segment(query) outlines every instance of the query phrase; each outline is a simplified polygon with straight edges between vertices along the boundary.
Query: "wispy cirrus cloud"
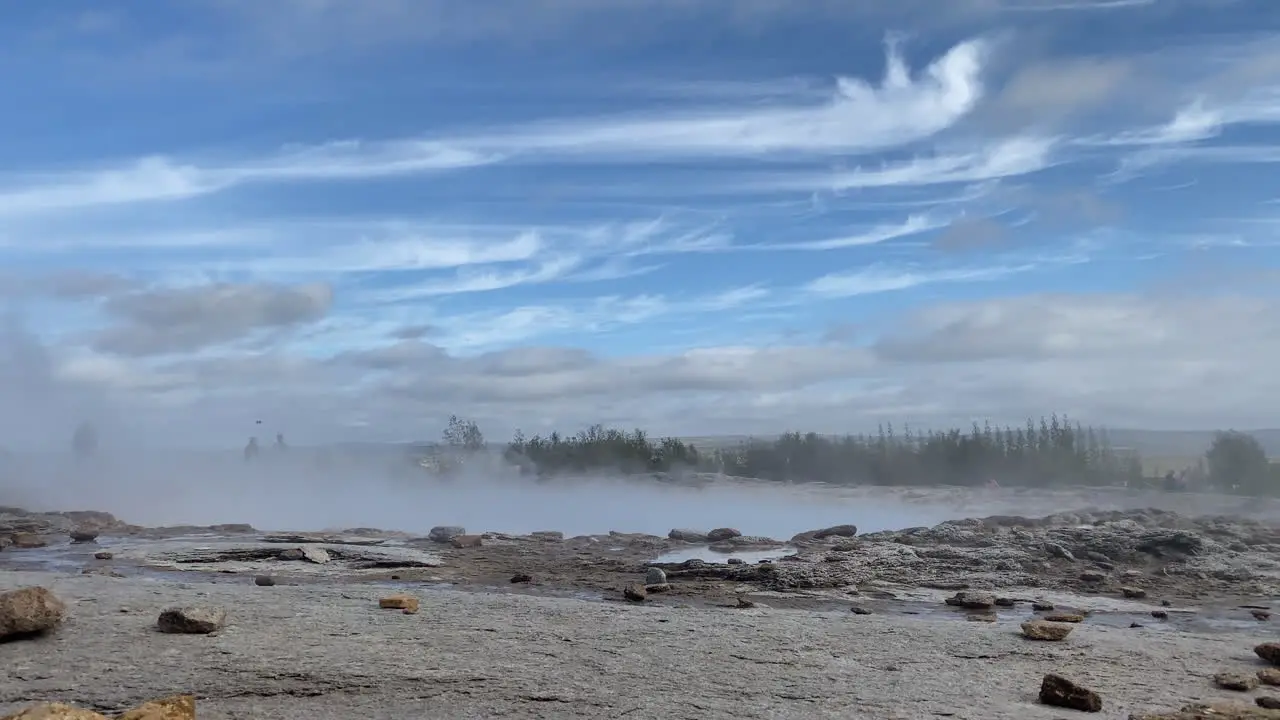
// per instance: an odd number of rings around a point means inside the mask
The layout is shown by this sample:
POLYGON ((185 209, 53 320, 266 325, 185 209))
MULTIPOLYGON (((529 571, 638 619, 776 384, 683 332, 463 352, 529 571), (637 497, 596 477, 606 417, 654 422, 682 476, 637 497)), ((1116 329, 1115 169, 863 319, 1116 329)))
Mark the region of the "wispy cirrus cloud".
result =
POLYGON ((255 158, 227 164, 202 164, 155 156, 97 169, 25 174, 11 173, 0 180, 0 216, 65 210, 73 208, 188 199, 220 192, 243 184, 367 179, 466 168, 495 162, 498 158, 430 142, 405 141, 373 142, 348 141, 287 150, 265 158, 255 158))

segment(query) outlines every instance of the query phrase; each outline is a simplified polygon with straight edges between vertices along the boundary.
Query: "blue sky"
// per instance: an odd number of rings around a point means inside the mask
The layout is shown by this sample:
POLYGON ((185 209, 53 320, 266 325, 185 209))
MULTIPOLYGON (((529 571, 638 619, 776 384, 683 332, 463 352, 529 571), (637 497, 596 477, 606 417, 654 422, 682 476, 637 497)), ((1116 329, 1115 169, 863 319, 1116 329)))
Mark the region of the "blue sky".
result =
POLYGON ((0 278, 9 313, 7 390, 42 408, 41 421, 10 417, 9 432, 44 437, 84 413, 108 416, 149 436, 239 438, 255 416, 305 439, 429 437, 451 411, 475 417, 495 435, 604 422, 690 434, 865 429, 885 420, 935 426, 1059 411, 1108 425, 1171 427, 1267 426, 1280 397, 1271 362, 1280 356, 1275 287, 1280 219, 1280 4, 1259 0, 903 0, 897 3, 748 0, 494 0, 315 0, 68 3, 6 5, 0 75, 0 278))

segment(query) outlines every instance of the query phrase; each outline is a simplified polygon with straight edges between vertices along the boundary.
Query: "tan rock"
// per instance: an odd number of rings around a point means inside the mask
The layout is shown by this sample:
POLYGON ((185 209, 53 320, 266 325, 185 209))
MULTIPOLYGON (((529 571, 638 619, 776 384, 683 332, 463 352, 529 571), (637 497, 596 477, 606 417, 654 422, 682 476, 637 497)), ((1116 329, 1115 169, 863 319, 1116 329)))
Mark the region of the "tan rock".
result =
POLYGON ((641 602, 645 600, 647 596, 647 591, 643 585, 633 583, 624 587, 623 592, 625 599, 635 602, 641 602))
POLYGON ((1262 684, 1270 686, 1280 686, 1280 669, 1274 668, 1265 668, 1256 672, 1256 676, 1262 684))
POLYGON ((403 611, 407 614, 412 614, 418 612, 420 605, 419 599, 410 595, 401 593, 380 599, 379 603, 379 607, 385 609, 398 609, 403 611))
POLYGON ((1131 599, 1143 599, 1147 597, 1147 593, 1145 589, 1129 586, 1121 587, 1121 592, 1124 598, 1131 599))
POLYGON ((67 609, 66 605, 45 587, 28 587, 0 594, 0 638, 43 632, 53 629, 64 621, 67 609))
POLYGON ((226 625, 226 613, 224 609, 219 607, 173 607, 163 611, 158 618, 157 627, 161 632, 177 634, 207 634, 215 632, 226 625))
POLYGON ((481 547, 483 543, 482 535, 459 535, 452 538, 451 543, 454 548, 460 549, 481 547))
POLYGON ((1070 613, 1056 613, 1043 616, 1045 621, 1056 623, 1080 623, 1084 621, 1084 616, 1080 614, 1070 613))
POLYGON ((1033 620, 1022 623, 1021 627, 1024 637, 1032 640, 1043 641, 1060 641, 1066 638, 1074 629, 1072 625, 1038 620, 1033 620))
POLYGON ((1244 692, 1251 691, 1257 687, 1259 683, 1259 678, 1255 675, 1245 673, 1223 672, 1214 675, 1213 680, 1218 687, 1229 690, 1244 692))
POLYGON ((109 720, 104 715, 88 710, 78 708, 61 703, 41 703, 26 708, 15 713, 3 716, 0 720, 109 720))
POLYGON ((1280 643, 1274 642, 1267 642, 1255 646, 1254 651, 1256 655, 1274 665, 1280 666, 1280 643))
POLYGON ((121 715, 117 720, 196 720, 196 698, 191 695, 178 695, 148 702, 121 715))
POLYGON ((1078 684, 1071 680, 1062 676, 1050 673, 1044 676, 1039 694, 1040 702, 1046 705, 1088 712, 1099 712, 1102 708, 1102 702, 1100 696, 1095 692, 1078 684))

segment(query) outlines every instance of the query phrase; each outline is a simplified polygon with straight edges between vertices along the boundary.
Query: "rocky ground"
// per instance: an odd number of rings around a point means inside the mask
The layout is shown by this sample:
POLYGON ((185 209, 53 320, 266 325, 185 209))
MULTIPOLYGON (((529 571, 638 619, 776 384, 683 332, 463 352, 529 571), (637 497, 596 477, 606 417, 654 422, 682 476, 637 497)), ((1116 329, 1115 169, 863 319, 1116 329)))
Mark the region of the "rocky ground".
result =
POLYGON ((50 585, 69 607, 66 621, 53 634, 0 644, 0 714, 52 697, 108 713, 174 693, 195 693, 201 719, 310 720, 363 718, 616 717, 639 718, 958 718, 974 720, 1060 718, 1076 712, 1041 704, 1037 698, 1045 673, 1062 674, 1098 693, 1105 718, 1172 709, 1197 700, 1268 697, 1269 691, 1235 692, 1217 688, 1211 676, 1226 671, 1247 675, 1265 666, 1251 650, 1265 632, 1237 631, 1207 635, 1081 624, 1064 642, 1026 640, 1011 623, 976 623, 831 612, 754 609, 683 608, 442 590, 420 593, 422 607, 414 614, 379 608, 377 588, 314 583, 293 586, 193 583, 14 571, 0 574, 0 588, 50 585), (210 635, 158 632, 157 614, 174 605, 225 607, 225 626, 210 635))
POLYGON ((1043 674, 1064 673, 1101 694, 1106 718, 1240 694, 1211 679, 1220 672, 1250 673, 1262 666, 1250 649, 1274 638, 1269 611, 1280 590, 1280 524, 1237 516, 1190 517, 1164 510, 1095 510, 1036 518, 997 516, 860 536, 852 526, 827 527, 784 539, 746 537, 731 528, 673 531, 666 537, 617 533, 566 538, 553 531, 517 536, 441 527, 424 537, 365 528, 329 533, 270 534, 243 525, 142 529, 103 513, 35 513, 0 507, 0 591, 34 584, 51 587, 70 607, 54 635, 0 644, 0 707, 45 699, 66 699, 102 710, 119 710, 159 696, 191 691, 201 699, 201 718, 476 717, 725 717, 1012 718, 1063 717, 1036 700, 1043 674), (209 636, 189 638, 154 632, 159 611, 180 604, 212 605, 224 612, 226 627, 209 636), (423 604, 414 616, 378 610, 378 598, 396 591, 409 592, 423 604), (1025 640, 1022 622, 1051 620, 1024 632, 1050 641, 1025 640), (659 561, 678 553, 703 555, 706 559, 659 561))

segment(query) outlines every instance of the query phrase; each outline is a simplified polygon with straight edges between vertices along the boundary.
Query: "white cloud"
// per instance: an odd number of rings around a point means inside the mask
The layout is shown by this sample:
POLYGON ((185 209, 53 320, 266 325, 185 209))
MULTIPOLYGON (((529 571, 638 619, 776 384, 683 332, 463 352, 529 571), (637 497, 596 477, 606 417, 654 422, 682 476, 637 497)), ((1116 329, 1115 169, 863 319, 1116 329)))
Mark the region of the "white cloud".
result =
POLYGON ((855 234, 821 240, 759 246, 750 246, 770 249, 809 250, 823 251, 878 244, 886 241, 918 234, 945 227, 950 224, 950 220, 939 217, 917 214, 908 216, 902 223, 876 226, 855 234))
POLYGON ((877 265, 853 271, 825 275, 806 284, 805 289, 812 294, 829 297, 848 297, 902 290, 928 284, 985 281, 993 280, 1034 269, 1034 264, 979 267, 947 269, 903 269, 877 265))
MULTIPOLYGON (((402 340, 343 353, 328 361, 310 360, 281 348, 270 354, 189 357, 151 368, 79 354, 58 363, 58 376, 111 389, 136 413, 167 418, 166 438, 196 425, 208 432, 220 422, 243 422, 244 398, 253 397, 253 409, 272 408, 273 418, 295 438, 348 437, 347 417, 368 418, 364 433, 400 435, 405 421, 422 428, 454 411, 473 417, 498 438, 515 427, 574 429, 609 416, 622 425, 685 433, 865 430, 884 420, 936 427, 984 416, 1001 423, 1059 410, 1085 421, 1137 427, 1256 427, 1266 424, 1280 398, 1280 381, 1271 370, 1280 354, 1280 310, 1274 297, 1065 294, 939 304, 883 321, 892 330, 869 345, 737 342, 675 351, 600 355, 570 346, 526 345, 509 332, 497 348, 481 354, 402 340)), ((583 310, 577 319, 543 306, 506 313, 507 330, 558 321, 565 327, 586 321, 613 322, 618 312, 649 318, 695 306, 730 313, 760 293, 742 289, 685 301, 656 298, 617 299, 583 310)))
POLYGON ((573 156, 583 154, 621 158, 738 157, 779 154, 826 154, 877 151, 925 139, 947 128, 971 111, 983 95, 981 76, 986 45, 978 39, 956 45, 914 77, 899 53, 891 46, 884 78, 878 88, 858 78, 840 77, 833 97, 825 103, 790 106, 744 106, 678 114, 550 122, 511 132, 457 139, 458 145, 492 153, 549 153, 573 156))
POLYGON ((1059 142, 1056 138, 1028 137, 1011 138, 989 143, 975 151, 952 153, 944 152, 915 157, 905 161, 886 161, 875 167, 858 166, 851 170, 838 170, 822 172, 807 171, 798 173, 775 172, 767 179, 735 182, 730 185, 736 191, 778 192, 783 191, 803 192, 826 191, 839 193, 852 190, 917 187, 957 183, 974 183, 1028 175, 1046 169, 1063 160, 1053 157, 1059 142))
POLYGON ((207 195, 248 183, 364 179, 465 168, 496 162, 498 158, 427 141, 402 141, 382 142, 337 142, 319 146, 289 148, 276 155, 229 164, 202 164, 158 156, 142 158, 121 165, 57 173, 11 174, 0 188, 0 215, 54 211, 72 208, 184 199, 207 195))

